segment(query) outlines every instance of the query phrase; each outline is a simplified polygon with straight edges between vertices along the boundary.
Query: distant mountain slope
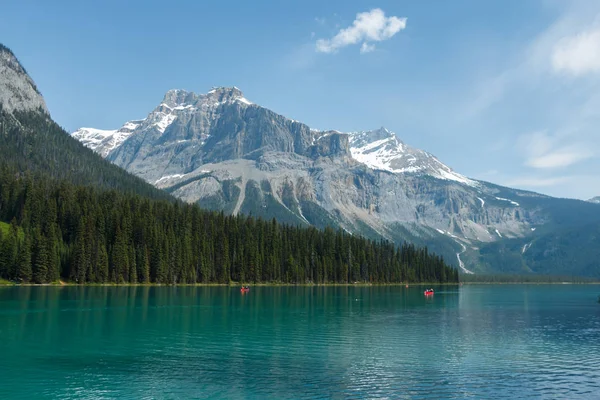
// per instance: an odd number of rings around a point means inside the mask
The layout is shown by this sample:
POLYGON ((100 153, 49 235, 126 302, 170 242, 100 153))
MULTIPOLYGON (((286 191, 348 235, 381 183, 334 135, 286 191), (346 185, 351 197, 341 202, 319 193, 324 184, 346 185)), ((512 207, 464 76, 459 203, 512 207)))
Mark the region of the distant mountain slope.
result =
POLYGON ((73 138, 53 121, 48 113, 44 100, 37 90, 33 81, 10 50, 0 44, 0 151, 1 156, 0 163, 22 172, 26 171, 58 179, 67 180, 75 184, 81 184, 107 188, 113 188, 128 192, 133 192, 156 198, 168 199, 170 196, 105 160, 73 138))
POLYGON ((589 199, 588 201, 592 203, 599 204, 600 204, 600 196, 596 196, 596 197, 589 199))
MULTIPOLYGON (((160 104, 143 120, 127 123, 132 129, 98 132, 87 127, 72 134, 118 165, 188 202, 232 214, 243 213, 299 225, 332 226, 376 239, 383 238, 399 243, 407 241, 428 247, 452 262, 466 273, 500 271, 498 263, 488 262, 483 253, 490 243, 503 243, 513 240, 530 240, 556 231, 600 222, 597 206, 582 201, 558 199, 536 193, 508 188, 468 178, 456 172, 429 153, 406 145, 392 132, 384 128, 368 131, 346 133, 315 130, 302 123, 285 117, 249 101, 238 88, 220 88, 202 95, 175 89, 167 92, 160 104)), ((515 260, 520 258, 518 249, 511 249, 515 260)))
POLYGON ((600 228, 600 223, 595 223, 559 229, 531 237, 505 240, 483 245, 479 251, 463 255, 466 260, 475 257, 473 261, 481 265, 484 271, 492 273, 517 274, 526 274, 533 273, 543 275, 577 276, 600 277, 600 228))

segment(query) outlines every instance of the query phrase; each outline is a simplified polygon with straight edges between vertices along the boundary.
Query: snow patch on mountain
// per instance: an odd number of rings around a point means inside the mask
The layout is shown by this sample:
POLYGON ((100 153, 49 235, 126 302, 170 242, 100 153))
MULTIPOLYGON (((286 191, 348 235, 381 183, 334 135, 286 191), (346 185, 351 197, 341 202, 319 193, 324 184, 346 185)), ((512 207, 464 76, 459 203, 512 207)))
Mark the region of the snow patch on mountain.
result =
POLYGON ((243 103, 247 105, 252 105, 253 103, 248 100, 247 99, 243 97, 240 97, 236 99, 238 101, 243 103))
POLYGON ((166 180, 180 178, 185 176, 185 174, 173 174, 171 175, 167 175, 160 178, 154 182, 154 185, 157 185, 162 182, 166 180))
POLYGON ((460 256, 461 256, 462 252, 463 254, 466 250, 466 246, 462 243, 457 241, 457 243, 461 246, 462 250, 461 252, 457 252, 456 254, 459 267, 464 273, 469 274, 473 274, 475 273, 470 270, 468 270, 465 266, 465 265, 460 256))
POLYGON ((78 140, 87 147, 99 153, 102 157, 106 157, 110 152, 121 145, 126 139, 130 137, 133 133, 145 120, 135 120, 126 122, 122 127, 116 130, 105 130, 93 128, 81 128, 71 134, 71 136, 78 140))
POLYGON ((163 114, 158 121, 158 122, 153 123, 161 133, 164 133, 167 127, 171 125, 177 117, 176 115, 172 114, 163 114))
POLYGON ((509 199, 499 197, 495 197, 497 200, 504 201, 508 202, 515 206, 520 206, 520 204, 519 203, 509 199))

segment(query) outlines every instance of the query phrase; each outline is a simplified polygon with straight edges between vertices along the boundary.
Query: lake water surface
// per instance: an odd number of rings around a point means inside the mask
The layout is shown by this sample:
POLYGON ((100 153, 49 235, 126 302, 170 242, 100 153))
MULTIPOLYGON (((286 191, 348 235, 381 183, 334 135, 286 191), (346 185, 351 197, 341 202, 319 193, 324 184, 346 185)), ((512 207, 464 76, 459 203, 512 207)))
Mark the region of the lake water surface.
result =
POLYGON ((0 287, 0 398, 5 399, 89 399, 288 398, 529 398, 600 399, 600 285, 466 285, 438 287, 432 299, 423 297, 423 287, 254 287, 243 296, 237 288, 213 287, 0 287))

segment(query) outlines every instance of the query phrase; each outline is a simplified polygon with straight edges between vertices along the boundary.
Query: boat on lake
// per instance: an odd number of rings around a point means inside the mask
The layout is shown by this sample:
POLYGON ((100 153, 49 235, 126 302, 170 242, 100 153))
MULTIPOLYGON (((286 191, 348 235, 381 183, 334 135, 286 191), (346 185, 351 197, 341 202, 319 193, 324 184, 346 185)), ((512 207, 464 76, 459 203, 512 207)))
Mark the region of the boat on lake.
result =
POLYGON ((240 290, 242 292, 240 293, 245 293, 249 292, 250 289, 249 286, 242 286, 240 290))
POLYGON ((434 294, 434 290, 432 289, 427 289, 424 291, 424 295, 426 296, 430 296, 434 294))

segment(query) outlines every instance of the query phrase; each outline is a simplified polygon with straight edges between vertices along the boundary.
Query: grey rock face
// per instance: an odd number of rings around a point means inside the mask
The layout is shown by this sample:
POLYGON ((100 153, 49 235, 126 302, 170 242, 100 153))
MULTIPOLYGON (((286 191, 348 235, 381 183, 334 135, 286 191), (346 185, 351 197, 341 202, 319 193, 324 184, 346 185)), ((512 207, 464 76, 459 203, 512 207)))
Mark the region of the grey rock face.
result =
POLYGON ((14 111, 25 111, 40 110, 48 114, 45 102, 34 83, 12 52, 0 43, 0 104, 4 110, 10 113, 14 111))
POLYGON ((190 173, 205 164, 237 159, 256 159, 266 152, 294 153, 311 157, 333 156, 337 155, 350 157, 348 137, 340 133, 318 134, 310 130, 308 126, 288 119, 269 110, 255 105, 248 101, 238 88, 215 88, 206 94, 199 95, 182 90, 172 90, 167 93, 158 107, 154 110, 130 132, 123 133, 123 128, 115 131, 102 131, 83 128, 73 133, 76 138, 117 164, 153 183, 167 179, 172 176, 190 173))

